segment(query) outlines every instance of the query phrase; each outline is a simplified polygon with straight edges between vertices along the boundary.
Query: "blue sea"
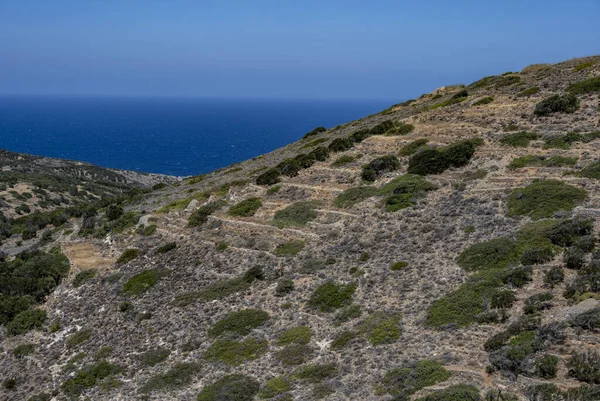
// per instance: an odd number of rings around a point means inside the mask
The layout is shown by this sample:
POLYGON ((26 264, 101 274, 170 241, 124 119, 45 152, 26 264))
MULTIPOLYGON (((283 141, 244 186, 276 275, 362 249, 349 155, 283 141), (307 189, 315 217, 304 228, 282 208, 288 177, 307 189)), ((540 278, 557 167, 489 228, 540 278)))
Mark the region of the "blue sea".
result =
POLYGON ((172 98, 46 97, 0 96, 0 147, 11 151, 90 162, 106 167, 183 176, 205 173, 260 155, 297 140, 317 126, 331 127, 381 111, 391 105, 391 101, 358 101, 172 98))

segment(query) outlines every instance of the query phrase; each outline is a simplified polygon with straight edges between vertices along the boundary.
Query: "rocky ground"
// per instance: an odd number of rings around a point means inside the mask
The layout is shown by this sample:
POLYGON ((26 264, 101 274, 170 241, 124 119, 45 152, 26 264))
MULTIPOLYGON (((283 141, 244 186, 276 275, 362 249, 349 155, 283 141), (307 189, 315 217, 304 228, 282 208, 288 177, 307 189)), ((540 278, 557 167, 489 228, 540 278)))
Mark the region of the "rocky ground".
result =
MULTIPOLYGON (((588 192, 584 200, 569 210, 558 211, 551 217, 593 219, 595 233, 600 222, 600 180, 578 174, 598 160, 600 140, 576 141, 560 148, 547 146, 550 140, 570 132, 589 134, 600 129, 599 89, 578 95, 577 111, 538 116, 533 111, 538 103, 578 82, 600 76, 600 56, 549 65, 536 65, 468 87, 446 87, 378 114, 326 130, 260 157, 215 172, 168 185, 125 205, 125 210, 139 213, 141 224, 118 233, 83 237, 76 235, 83 222, 75 217, 53 231, 53 237, 41 249, 59 246, 72 262, 70 272, 40 307, 48 313, 42 328, 14 336, 0 330, 4 353, 0 362, 2 399, 179 400, 323 399, 332 400, 447 399, 438 391, 462 384, 472 386, 489 400, 551 400, 532 395, 531 387, 541 383, 554 384, 563 392, 583 384, 569 372, 568 361, 574 353, 600 349, 598 327, 583 330, 568 325, 569 318, 600 307, 595 291, 579 299, 564 296, 568 284, 579 272, 564 265, 562 251, 534 266, 531 281, 513 291, 517 300, 506 310, 508 320, 497 322, 435 326, 428 320, 431 304, 458 289, 472 273, 460 267, 456 258, 472 245, 503 236, 513 236, 532 218, 509 213, 507 199, 514 189, 525 187, 537 179, 555 179, 588 192), (392 212, 386 211, 382 196, 373 196, 346 208, 336 207, 335 199, 347 189, 365 185, 361 177, 362 166, 381 156, 397 154, 402 147, 422 137, 438 149, 465 139, 483 139, 468 164, 424 177, 436 188, 414 198, 411 206, 392 212), (490 368, 490 356, 483 346, 487 339, 519 320, 526 297, 551 290, 553 303, 538 314, 542 324, 564 323, 564 342, 550 345, 544 352, 559 357, 555 378, 544 378, 529 371, 518 374, 490 368), (389 120, 415 126, 405 135, 373 135, 298 172, 269 186, 255 184, 258 176, 284 160, 389 120), (386 373, 425 360, 439 362, 449 374, 445 380, 435 380, 401 394, 386 387, 386 373), (215 337, 215 324, 230 313, 247 309, 264 310, 270 318, 242 333, 232 330, 215 337), (306 220, 291 226, 278 223, 278 210, 305 201, 317 201, 306 220), (328 282, 356 287, 350 299, 329 293, 334 306, 323 309, 314 299, 319 287, 328 282), (527 155, 576 158, 574 165, 509 167, 513 159, 527 155), (250 380, 241 394, 220 388, 221 397, 209 395, 210 386, 231 374, 242 374, 250 380), (538 134, 526 147, 505 146, 501 139, 521 130, 538 134), (250 198, 260 198, 260 206, 248 216, 232 215, 230 207, 250 198), (281 334, 300 325, 309 327, 310 336, 286 345, 281 334), (548 290, 543 275, 553 267, 564 268, 565 280, 548 290), (199 227, 189 227, 187 222, 208 204, 220 204, 199 227), (316 378, 301 374, 305 367, 328 366, 331 371, 316 378), (119 368, 105 374, 93 373, 101 360, 119 368), (345 330, 356 335, 341 348, 335 341, 345 330), (127 248, 139 251, 130 262, 119 258, 127 248), (243 274, 260 265, 262 272, 249 279, 243 274), (340 156, 353 156, 343 166, 332 165, 340 156), (33 350, 23 355, 14 350, 31 343, 33 350), (517 398, 492 398, 498 389, 517 398), (449 101, 463 89, 469 95, 457 102, 449 101), (276 384, 275 377, 284 383, 272 395, 268 390, 276 384), (292 244, 301 244, 296 252, 284 253, 292 244), (402 268, 391 270, 395 262, 406 262, 402 268), (170 250, 159 249, 170 242, 176 245, 170 250), (494 97, 489 103, 477 104, 486 97, 494 97), (209 288, 217 295, 202 295, 209 288), (384 323, 368 329, 370 322, 384 323), (154 227, 143 236, 143 227, 154 227)), ((379 187, 407 173, 411 156, 399 156, 399 168, 380 174, 372 185, 379 187)), ((152 177, 115 173, 146 185, 156 183, 152 177)), ((38 239, 30 239, 15 250, 36 245, 38 239)), ((9 190, 21 192, 21 182, 9 190)), ((600 384, 599 374, 588 383, 600 384)), ((7 243, 20 240, 16 234, 7 243)))

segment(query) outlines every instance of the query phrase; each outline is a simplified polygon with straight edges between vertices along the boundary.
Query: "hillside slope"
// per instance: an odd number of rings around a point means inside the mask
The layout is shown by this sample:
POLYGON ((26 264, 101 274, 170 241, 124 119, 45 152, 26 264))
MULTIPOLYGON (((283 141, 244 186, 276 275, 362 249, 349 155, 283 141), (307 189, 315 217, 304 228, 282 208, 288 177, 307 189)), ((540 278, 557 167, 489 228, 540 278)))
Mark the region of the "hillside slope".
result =
POLYGON ((317 129, 299 141, 265 155, 144 194, 107 203, 52 227, 50 239, 23 239, 19 249, 38 249, 19 256, 10 248, 0 270, 7 284, 0 288, 4 305, 2 336, 4 353, 0 362, 4 399, 277 400, 600 400, 600 253, 596 253, 600 191, 600 55, 553 65, 536 65, 462 86, 445 87, 366 118, 329 129, 317 129), (53 284, 24 283, 40 265, 53 284))

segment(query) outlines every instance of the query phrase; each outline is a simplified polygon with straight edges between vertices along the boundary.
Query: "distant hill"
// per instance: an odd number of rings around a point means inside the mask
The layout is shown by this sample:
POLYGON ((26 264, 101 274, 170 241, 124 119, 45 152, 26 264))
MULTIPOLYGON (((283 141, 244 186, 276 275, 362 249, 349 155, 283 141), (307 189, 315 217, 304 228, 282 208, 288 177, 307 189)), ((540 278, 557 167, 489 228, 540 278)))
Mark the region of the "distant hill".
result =
POLYGON ((105 400, 384 400, 455 401, 560 400, 583 401, 600 399, 600 254, 597 250, 600 184, 600 55, 553 64, 538 64, 464 85, 443 87, 370 116, 335 127, 314 129, 299 141, 265 155, 204 175, 183 179, 103 169, 87 164, 2 152, 0 158, 4 218, 0 220, 3 255, 0 264, 0 335, 4 351, 0 364, 3 398, 19 400, 82 399, 105 400))

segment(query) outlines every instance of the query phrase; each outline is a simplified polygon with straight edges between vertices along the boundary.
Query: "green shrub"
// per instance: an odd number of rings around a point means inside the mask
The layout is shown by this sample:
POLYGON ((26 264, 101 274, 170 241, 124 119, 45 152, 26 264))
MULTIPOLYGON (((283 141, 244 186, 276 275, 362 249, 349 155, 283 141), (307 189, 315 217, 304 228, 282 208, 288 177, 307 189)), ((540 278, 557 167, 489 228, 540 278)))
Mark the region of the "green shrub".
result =
POLYGON ((425 149, 417 153, 410 158, 407 172, 411 174, 425 175, 432 174, 439 174, 451 167, 457 168, 465 166, 470 160, 478 146, 483 142, 477 139, 470 139, 457 142, 440 149, 425 149))
POLYGON ((290 279, 283 279, 278 282, 275 291, 276 296, 281 297, 282 297, 290 293, 294 290, 294 281, 290 279))
POLYGON ((166 253, 177 248, 177 246, 176 242, 170 242, 161 246, 154 251, 155 255, 162 254, 166 253))
POLYGON ((76 332, 71 335, 67 338, 67 346, 71 348, 75 347, 86 341, 90 339, 92 333, 92 329, 84 329, 76 332))
POLYGON ((304 149, 310 148, 328 141, 330 139, 328 138, 319 138, 307 143, 301 147, 304 149))
POLYGON ((258 176, 256 180, 256 185, 272 185, 276 184, 280 182, 280 178, 281 172, 279 168, 273 167, 258 176))
POLYGON ((308 345, 304 344, 293 344, 285 347, 281 350, 276 353, 276 358, 285 366, 295 366, 300 365, 308 361, 311 357, 312 353, 312 349, 308 345))
POLYGON ((139 295, 151 288, 155 286, 160 280, 170 274, 170 270, 166 269, 150 269, 137 274, 130 278, 123 286, 123 292, 128 295, 135 296, 139 295))
POLYGON ((268 380, 265 385, 258 394, 259 398, 264 399, 269 399, 274 398, 291 390, 291 385, 290 381, 286 378, 282 376, 278 376, 268 380))
POLYGON ((12 352, 15 357, 20 358, 33 353, 35 349, 35 344, 27 343, 29 344, 21 344, 13 348, 12 352))
POLYGON ((322 312, 330 312, 334 310, 350 304, 352 300, 352 297, 357 287, 355 283, 351 283, 346 285, 340 284, 336 284, 331 281, 329 281, 317 287, 311 296, 308 305, 313 308, 317 309, 322 312))
POLYGON ((252 401, 257 393, 259 392, 260 384, 255 380, 247 376, 236 374, 226 376, 209 385, 205 386, 197 397, 197 401, 252 401))
POLYGON ((97 269, 87 269, 77 273, 72 282, 73 287, 78 287, 82 285, 84 283, 94 278, 97 274, 97 269))
POLYGON ((328 130, 324 127, 320 126, 321 127, 317 127, 311 131, 305 134, 302 138, 302 139, 306 139, 319 134, 323 132, 325 132, 328 130))
POLYGON ((133 248, 128 248, 123 252, 117 260, 118 265, 119 264, 125 264, 135 259, 140 256, 141 252, 141 250, 133 248))
POLYGON ((334 201, 334 206, 341 208, 348 208, 369 198, 377 195, 378 192, 376 188, 371 186, 362 186, 360 187, 355 187, 349 188, 337 196, 334 201))
POLYGON ((399 368, 394 369, 386 373, 383 380, 382 385, 383 390, 399 400, 408 400, 409 396, 424 388, 446 381, 452 374, 442 366, 439 362, 432 360, 421 360, 414 364, 399 368))
POLYGON ((276 166, 279 170, 281 174, 289 177, 293 177, 297 176, 302 169, 302 167, 297 160, 293 159, 285 159, 276 166))
POLYGON ((530 166, 539 167, 558 167, 567 166, 571 167, 575 165, 577 161, 576 158, 557 156, 553 156, 548 158, 543 156, 529 155, 516 158, 511 161, 508 166, 509 169, 514 169, 526 167, 530 166))
POLYGON ((15 315, 13 319, 6 326, 8 336, 13 336, 23 334, 34 329, 41 329, 46 318, 46 311, 39 309, 32 309, 23 311, 15 315))
POLYGON ((384 134, 395 126, 394 122, 391 120, 386 120, 371 128, 370 131, 371 135, 380 135, 384 134))
POLYGON ((551 292, 544 292, 546 293, 535 294, 529 297, 525 300, 523 309, 525 314, 533 314, 545 309, 549 309, 552 305, 550 301, 554 298, 551 292))
POLYGON ((339 350, 343 348, 359 334, 355 331, 349 330, 345 330, 335 336, 334 337, 330 345, 333 350, 339 350))
POLYGON ((564 254, 564 258, 565 266, 570 269, 581 269, 585 262, 585 252, 580 249, 575 247, 571 247, 566 250, 564 254))
POLYGON ((482 401, 479 391, 476 387, 462 384, 457 384, 441 390, 438 390, 424 397, 416 399, 416 401, 482 401))
POLYGON ((530 185, 524 188, 517 188, 512 191, 508 198, 508 216, 523 215, 528 216, 535 220, 550 217, 555 213, 561 210, 569 211, 579 204, 584 201, 587 196, 587 192, 557 180, 542 180, 536 179, 530 185))
POLYGON ((220 242, 215 246, 215 250, 221 252, 227 249, 228 248, 228 244, 225 242, 220 242))
POLYGON ((208 217, 213 213, 218 210, 223 206, 223 202, 219 201, 215 202, 212 202, 202 206, 193 212, 190 216, 188 220, 188 227, 200 227, 208 221, 208 217))
POLYGON ((295 372, 295 376, 310 383, 318 383, 326 379, 329 379, 334 377, 339 373, 335 364, 316 364, 314 365, 308 365, 300 368, 295 372))
POLYGON ((489 269, 506 268, 512 263, 519 259, 519 255, 515 241, 506 237, 502 237, 483 242, 474 244, 461 253, 457 260, 459 266, 468 271, 484 270, 489 269))
POLYGON ((534 110, 534 114, 537 116, 548 116, 554 113, 574 113, 579 107, 579 102, 574 94, 570 93, 569 94, 559 95, 554 95, 541 101, 542 102, 537 103, 534 110))
POLYGON ((399 122, 394 126, 387 131, 386 131, 384 135, 388 136, 397 135, 406 135, 410 133, 415 129, 414 125, 402 122, 399 122))
POLYGON ((355 159, 356 158, 350 155, 342 155, 334 161, 331 165, 333 167, 340 167, 350 163, 354 161, 355 159))
POLYGON ((197 363, 178 363, 164 373, 153 376, 146 381, 139 390, 143 393, 149 393, 155 391, 172 391, 176 389, 190 384, 193 379, 201 370, 201 365, 197 363))
POLYGON ((311 330, 309 326, 302 325, 287 330, 280 334, 278 341, 278 345, 301 344, 309 344, 311 337, 311 330))
POLYGON ((288 206, 282 210, 278 210, 274 215, 273 224, 280 228, 285 227, 303 227, 309 222, 317 218, 318 214, 315 209, 321 204, 317 201, 301 201, 288 206))
POLYGON ((219 361, 232 366, 237 366, 247 361, 256 359, 268 351, 268 343, 266 339, 260 340, 252 338, 244 341, 239 341, 220 339, 216 340, 208 349, 205 355, 206 359, 214 362, 219 361))
POLYGON ((393 155, 386 155, 373 160, 365 166, 363 168, 361 178, 367 181, 374 181, 377 177, 386 172, 395 171, 400 167, 400 163, 397 157, 393 155))
POLYGON ((417 199, 425 195, 426 192, 436 189, 435 186, 427 181, 422 177, 418 175, 406 174, 396 178, 383 186, 379 190, 379 194, 386 197, 384 200, 385 207, 388 212, 393 212, 414 205, 417 199))
POLYGON ((386 344, 394 342, 400 338, 400 314, 394 313, 375 312, 362 321, 357 327, 358 332, 366 336, 369 341, 372 345, 377 345, 386 344))
POLYGON ((559 358, 553 355, 546 354, 535 359, 535 365, 536 375, 542 378, 547 379, 552 379, 556 377, 557 370, 557 366, 559 358))
POLYGON ((600 91, 600 75, 595 77, 591 78, 578 82, 572 84, 567 87, 566 91, 573 95, 579 95, 588 93, 592 92, 596 92, 600 91))
POLYGON ((564 280, 564 271, 561 267, 555 266, 552 267, 544 273, 544 284, 551 288, 558 284, 562 283, 564 280))
POLYGON ((473 103, 473 106, 479 106, 488 104, 494 101, 494 97, 490 96, 487 96, 473 103))
POLYGON ((353 142, 358 143, 362 142, 364 140, 369 137, 373 135, 369 129, 362 129, 352 133, 348 138, 349 139, 353 142))
POLYGON ((361 313, 362 313, 360 305, 352 304, 342 308, 335 314, 334 319, 334 324, 339 325, 350 320, 360 317, 361 313))
POLYGON ((157 225, 153 224, 149 225, 138 228, 138 233, 141 235, 146 236, 150 236, 156 233, 157 229, 157 225))
POLYGON ((546 245, 532 247, 527 249, 523 252, 520 260, 521 264, 528 266, 528 265, 532 265, 541 264, 551 261, 554 257, 554 247, 548 244, 544 244, 546 245))
POLYGON ((600 179, 600 162, 595 162, 583 168, 579 174, 580 176, 593 179, 600 179))
POLYGON ((570 132, 564 135, 556 136, 546 139, 544 144, 544 148, 566 149, 570 149, 570 148, 573 143, 582 141, 583 137, 579 133, 570 132))
POLYGON ((66 395, 73 398, 78 397, 86 390, 93 387, 101 380, 118 373, 122 372, 122 368, 117 365, 111 364, 104 360, 101 360, 95 364, 87 367, 81 370, 74 376, 62 383, 61 388, 66 395))
POLYGON ((570 319, 569 324, 574 327, 578 327, 587 330, 595 330, 600 329, 600 308, 597 308, 584 312, 570 319))
POLYGON ((260 198, 252 197, 254 198, 249 198, 238 203, 233 206, 229 208, 228 214, 232 216, 246 217, 253 216, 256 212, 262 205, 260 198))
POLYGON ((323 162, 327 160, 329 155, 329 149, 324 147, 320 146, 311 151, 309 154, 313 155, 316 161, 319 161, 323 162))
POLYGON ((163 361, 167 359, 170 354, 170 350, 158 348, 147 351, 140 356, 140 361, 143 366, 154 366, 163 361))
POLYGON ((531 87, 524 90, 518 93, 517 96, 522 97, 526 96, 530 96, 536 94, 540 91, 540 88, 536 86, 537 87, 531 87))
POLYGON ((597 62, 595 61, 589 61, 587 62, 583 62, 574 67, 574 71, 578 72, 591 67, 597 64, 597 62))
POLYGON ((236 312, 232 312, 222 319, 215 323, 208 333, 212 337, 216 337, 229 332, 244 336, 250 333, 255 328, 262 326, 269 318, 268 312, 256 309, 245 309, 236 312))
POLYGON ((397 271, 402 270, 406 267, 408 266, 408 262, 404 261, 400 261, 392 264, 390 268, 393 271, 397 271))
POLYGON ((301 240, 293 240, 279 245, 274 249, 274 254, 279 257, 286 256, 293 256, 299 253, 305 246, 305 242, 301 240))
POLYGON ((530 141, 538 139, 539 135, 537 133, 522 131, 517 133, 505 135, 500 140, 501 145, 516 147, 525 147, 529 146, 530 141))
POLYGON ((600 384, 600 354, 595 351, 589 351, 585 353, 574 353, 567 363, 568 373, 568 377, 573 377, 580 381, 586 382, 592 384, 600 384))
POLYGON ((515 292, 510 290, 503 289, 501 290, 496 290, 491 293, 490 306, 494 309, 506 309, 511 307, 516 300, 515 292))
POLYGON ((281 185, 275 185, 271 187, 266 191, 267 196, 268 195, 272 195, 280 191, 281 187, 281 185))
POLYGON ((421 138, 408 143, 401 148, 398 154, 401 156, 408 156, 412 155, 424 147, 429 141, 426 139, 421 138))
POLYGON ((353 146, 353 142, 351 139, 345 138, 336 138, 330 143, 328 147, 329 151, 334 152, 340 152, 348 150, 352 148, 353 146))
POLYGON ((421 109, 423 111, 433 110, 451 105, 460 103, 466 100, 468 96, 468 92, 465 90, 461 90, 450 98, 446 100, 432 105, 426 106, 421 109))

